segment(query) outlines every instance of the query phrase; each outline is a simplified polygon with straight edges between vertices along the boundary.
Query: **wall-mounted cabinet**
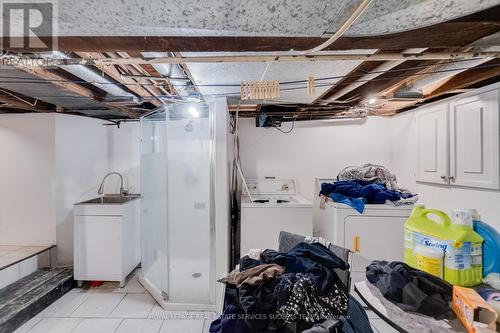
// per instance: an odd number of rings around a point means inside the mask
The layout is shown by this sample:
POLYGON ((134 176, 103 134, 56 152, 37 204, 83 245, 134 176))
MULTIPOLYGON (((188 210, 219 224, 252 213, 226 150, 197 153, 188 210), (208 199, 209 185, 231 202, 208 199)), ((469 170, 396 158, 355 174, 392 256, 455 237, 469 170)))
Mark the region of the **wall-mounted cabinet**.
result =
POLYGON ((418 180, 423 181, 437 183, 442 183, 447 182, 447 178, 449 166, 449 162, 447 156, 449 155, 448 134, 448 107, 447 103, 435 105, 418 113, 417 120, 419 142, 418 151, 418 180))
POLYGON ((492 189, 500 189, 499 146, 499 94, 498 85, 484 89, 480 89, 474 93, 469 93, 460 97, 434 104, 417 112, 418 140, 418 166, 417 179, 423 182, 492 189))

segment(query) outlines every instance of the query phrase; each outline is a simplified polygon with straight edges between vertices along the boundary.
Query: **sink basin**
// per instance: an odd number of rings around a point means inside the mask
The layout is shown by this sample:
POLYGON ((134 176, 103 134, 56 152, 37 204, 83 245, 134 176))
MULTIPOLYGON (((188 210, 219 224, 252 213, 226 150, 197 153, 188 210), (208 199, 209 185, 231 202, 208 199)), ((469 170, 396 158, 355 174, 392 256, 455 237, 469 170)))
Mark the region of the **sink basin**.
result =
POLYGON ((96 204, 103 205, 114 204, 112 205, 128 203, 132 200, 134 200, 140 198, 140 195, 129 195, 125 196, 106 196, 92 199, 77 203, 76 205, 96 204))

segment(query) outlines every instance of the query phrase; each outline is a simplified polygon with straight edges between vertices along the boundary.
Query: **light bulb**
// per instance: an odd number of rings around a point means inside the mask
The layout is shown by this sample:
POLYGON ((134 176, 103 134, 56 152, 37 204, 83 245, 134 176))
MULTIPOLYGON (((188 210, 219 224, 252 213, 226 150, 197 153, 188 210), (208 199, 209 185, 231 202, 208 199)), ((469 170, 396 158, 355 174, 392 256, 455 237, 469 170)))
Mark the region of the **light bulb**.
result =
POLYGON ((191 106, 191 107, 188 108, 189 113, 194 117, 197 118, 200 116, 199 112, 196 107, 191 106))

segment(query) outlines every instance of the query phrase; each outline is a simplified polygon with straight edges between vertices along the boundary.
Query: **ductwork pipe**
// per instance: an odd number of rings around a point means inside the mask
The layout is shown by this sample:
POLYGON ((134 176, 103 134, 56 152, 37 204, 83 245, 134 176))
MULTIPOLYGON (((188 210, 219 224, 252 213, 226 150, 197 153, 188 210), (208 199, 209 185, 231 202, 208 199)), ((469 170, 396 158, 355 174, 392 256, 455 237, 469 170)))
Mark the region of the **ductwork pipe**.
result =
MULTIPOLYGON (((183 80, 170 80, 175 89, 181 97, 185 98, 193 95, 197 93, 191 81, 185 81, 184 79, 189 79, 184 72, 181 67, 177 64, 152 64, 153 67, 163 76, 167 78, 171 77, 178 78, 183 78, 183 80)), ((143 52, 141 53, 145 58, 150 58, 167 57, 172 56, 168 53, 164 52, 143 52)))
MULTIPOLYGON (((135 103, 138 103, 139 101, 137 97, 129 92, 123 89, 114 82, 101 75, 102 74, 87 66, 79 65, 74 66, 72 65, 59 65, 60 68, 73 75, 98 87, 109 94, 114 96, 125 97, 131 97, 135 103)), ((70 57, 65 54, 57 51, 52 53, 46 53, 42 54, 42 57, 49 57, 59 59, 70 59, 70 57)))

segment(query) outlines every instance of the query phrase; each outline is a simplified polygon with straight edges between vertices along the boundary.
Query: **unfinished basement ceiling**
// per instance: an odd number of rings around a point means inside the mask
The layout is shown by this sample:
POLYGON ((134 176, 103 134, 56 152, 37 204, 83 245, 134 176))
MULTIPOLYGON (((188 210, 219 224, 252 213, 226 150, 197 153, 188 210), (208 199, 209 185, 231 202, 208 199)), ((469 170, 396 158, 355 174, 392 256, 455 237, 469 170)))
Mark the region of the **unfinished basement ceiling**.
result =
MULTIPOLYGON (((0 89, 4 89, 8 91, 15 92, 35 99, 35 104, 37 100, 63 107, 66 112, 82 114, 93 117, 121 118, 124 115, 118 110, 108 108, 100 102, 92 98, 79 95, 70 91, 61 88, 49 82, 41 82, 40 78, 36 76, 11 67, 0 65, 0 89)), ((23 102, 23 97, 18 100, 23 102)))
MULTIPOLYGON (((52 57, 77 60, 79 65, 62 64, 34 71, 19 67, 8 74, 6 68, 1 69, 0 112, 77 112, 105 118, 136 118, 155 108, 175 101, 224 96, 229 98, 231 112, 238 108, 242 82, 280 81, 280 98, 268 100, 243 100, 242 115, 255 117, 259 112, 281 114, 288 119, 294 119, 288 113, 319 119, 342 112, 370 108, 371 114, 390 115, 427 101, 500 79, 499 39, 500 27, 500 0, 372 0, 365 11, 340 37, 314 56, 352 54, 381 56, 353 60, 307 59, 303 52, 323 43, 345 23, 353 20, 353 12, 368 3, 360 0, 267 0, 244 1, 230 0, 156 0, 145 2, 134 0, 112 0, 104 2, 88 0, 58 2, 58 53, 41 54, 25 47, 11 47, 5 56, 52 57), (261 56, 272 55, 264 63, 247 57, 243 63, 218 56, 261 56), (181 57, 219 57, 199 63, 181 57), (426 59, 414 55, 422 52, 426 53, 426 59), (313 77, 313 89, 306 83, 313 77), (377 99, 375 107, 366 101, 377 99), (297 62, 296 54, 305 57, 297 62), (174 60, 179 65, 167 65, 174 60), (291 56, 285 60, 281 55, 291 56)), ((6 38, 3 45, 13 45, 6 38)))
MULTIPOLYGON (((150 1, 130 0, 111 0, 104 2, 97 0, 86 0, 82 1, 60 1, 58 9, 59 15, 59 36, 282 36, 321 36, 335 31, 360 1, 350 0, 317 0, 313 1, 291 0, 159 0, 150 1)), ((377 35, 414 29, 446 21, 480 11, 499 4, 500 0, 375 0, 371 6, 355 24, 346 32, 345 36, 377 35)))
MULTIPOLYGON (((239 95, 241 81, 279 80, 281 84, 291 81, 304 81, 310 76, 317 78, 332 77, 336 78, 327 81, 329 85, 319 82, 313 95, 308 95, 305 83, 295 84, 288 84, 281 89, 281 95, 279 99, 266 101, 270 103, 311 103, 322 95, 331 85, 339 81, 342 76, 346 75, 357 66, 361 64, 361 61, 333 61, 329 62, 297 62, 289 63, 285 62, 265 63, 192 63, 186 64, 201 94, 205 96, 222 95, 239 95)), ((256 54, 251 52, 233 53, 195 53, 183 52, 182 56, 209 56, 220 55, 224 56, 237 55, 251 55, 256 54)), ((355 50, 356 54, 373 54, 378 50, 355 50)), ((348 52, 340 51, 317 52, 316 54, 342 54, 348 52)), ((265 55, 270 53, 260 51, 259 55, 265 55)), ((284 52, 272 53, 275 54, 285 54, 284 52)))

